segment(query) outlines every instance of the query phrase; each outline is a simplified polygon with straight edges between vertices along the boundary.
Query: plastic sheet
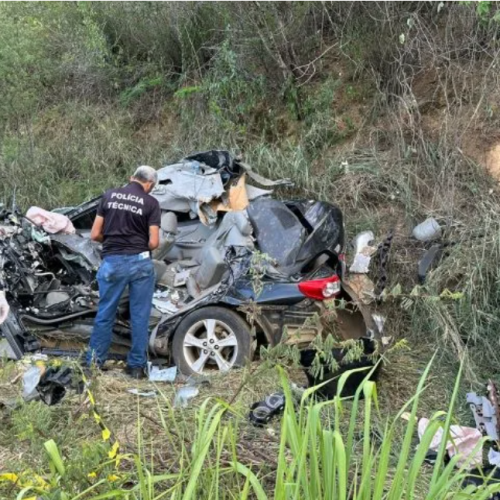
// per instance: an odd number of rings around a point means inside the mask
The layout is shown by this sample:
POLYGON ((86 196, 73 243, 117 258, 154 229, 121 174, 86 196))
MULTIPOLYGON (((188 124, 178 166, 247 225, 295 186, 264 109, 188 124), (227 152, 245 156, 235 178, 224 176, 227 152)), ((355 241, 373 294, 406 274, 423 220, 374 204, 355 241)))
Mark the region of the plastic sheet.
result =
POLYGON ((151 362, 148 362, 148 377, 149 381, 160 382, 167 382, 171 383, 174 382, 177 375, 177 367, 175 366, 165 369, 161 369, 157 366, 153 366, 151 362))
POLYGON ((175 396, 174 403, 174 407, 179 407, 184 408, 188 406, 190 400, 197 396, 199 394, 199 390, 197 387, 189 386, 181 387, 177 392, 175 396))

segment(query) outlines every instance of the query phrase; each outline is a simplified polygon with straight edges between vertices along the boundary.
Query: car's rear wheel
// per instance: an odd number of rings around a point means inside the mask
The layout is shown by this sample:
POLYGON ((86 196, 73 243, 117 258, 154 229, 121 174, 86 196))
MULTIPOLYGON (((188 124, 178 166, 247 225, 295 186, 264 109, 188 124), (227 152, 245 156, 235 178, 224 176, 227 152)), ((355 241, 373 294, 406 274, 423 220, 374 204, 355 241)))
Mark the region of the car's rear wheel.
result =
POLYGON ((174 334, 172 345, 172 354, 179 371, 187 375, 206 373, 212 371, 227 371, 234 367, 241 366, 251 358, 252 337, 249 325, 237 314, 231 310, 219 307, 205 307, 189 314, 179 325, 174 334))

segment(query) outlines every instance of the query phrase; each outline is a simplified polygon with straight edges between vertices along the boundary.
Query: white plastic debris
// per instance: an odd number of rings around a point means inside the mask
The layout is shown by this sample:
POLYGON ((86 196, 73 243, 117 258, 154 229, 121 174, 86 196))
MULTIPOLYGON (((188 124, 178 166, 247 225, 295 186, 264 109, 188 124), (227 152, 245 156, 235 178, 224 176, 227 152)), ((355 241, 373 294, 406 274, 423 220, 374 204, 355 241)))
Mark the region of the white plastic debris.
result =
POLYGON ((37 366, 32 366, 24 373, 23 380, 23 391, 22 396, 25 401, 31 401, 37 398, 38 394, 37 387, 40 381, 42 374, 42 369, 37 366))
POLYGON ((377 313, 376 313, 372 315, 372 317, 379 331, 379 333, 382 333, 383 332, 386 320, 387 319, 383 316, 377 313))
POLYGON ((174 403, 174 407, 179 407, 184 408, 188 406, 189 400, 195 397, 199 394, 199 389, 196 387, 190 386, 181 387, 177 392, 175 396, 174 403))
POLYGON ((374 241, 374 233, 371 231, 365 231, 358 234, 354 240, 355 256, 352 264, 350 268, 350 272, 358 274, 363 274, 368 273, 371 257, 376 252, 376 247, 370 246, 370 243, 374 241))
POLYGON ((423 222, 415 227, 412 234, 418 240, 424 242, 435 240, 441 236, 441 228, 439 224, 433 217, 427 219, 423 222))
POLYGON ((128 389, 127 392, 131 394, 143 397, 156 397, 156 395, 157 395, 155 391, 151 391, 145 392, 137 390, 139 389, 133 388, 135 389, 128 389))
POLYGON ((152 304, 160 313, 164 314, 168 314, 168 315, 176 313, 178 311, 178 307, 171 302, 170 300, 158 299, 153 298, 152 304))
POLYGON ((175 366, 165 369, 161 369, 157 366, 153 366, 151 362, 148 362, 147 366, 148 368, 148 377, 149 381, 160 382, 167 382, 171 383, 174 382, 177 374, 177 367, 175 366))
POLYGON ((36 353, 31 356, 31 361, 48 361, 49 359, 48 355, 43 353, 36 353))

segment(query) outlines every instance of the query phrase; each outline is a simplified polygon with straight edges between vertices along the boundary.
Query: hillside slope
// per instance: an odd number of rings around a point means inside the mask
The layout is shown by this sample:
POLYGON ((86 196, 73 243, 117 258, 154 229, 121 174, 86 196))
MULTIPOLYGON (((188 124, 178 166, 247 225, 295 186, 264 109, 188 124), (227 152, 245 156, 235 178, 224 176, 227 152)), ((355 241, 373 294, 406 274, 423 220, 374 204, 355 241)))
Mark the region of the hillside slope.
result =
POLYGON ((35 203, 48 208, 80 202, 125 179, 137 163, 159 166, 194 150, 221 148, 241 152, 249 163, 268 177, 293 177, 297 190, 284 194, 313 196, 335 202, 344 210, 350 236, 363 229, 372 229, 380 240, 392 229, 396 234, 389 267, 389 290, 400 284, 402 292, 385 304, 390 332, 432 352, 437 348, 451 378, 459 358, 468 360, 467 383, 480 383, 497 373, 500 292, 498 215, 500 202, 497 180, 500 170, 499 148, 498 13, 495 3, 360 2, 350 3, 143 3, 0 4, 0 142, 0 195, 10 203, 14 194, 23 208, 35 203), (421 289, 416 289, 416 263, 426 249, 409 238, 413 225, 432 215, 444 226, 449 253, 421 289), (439 298, 445 288, 464 297, 455 300, 439 298))

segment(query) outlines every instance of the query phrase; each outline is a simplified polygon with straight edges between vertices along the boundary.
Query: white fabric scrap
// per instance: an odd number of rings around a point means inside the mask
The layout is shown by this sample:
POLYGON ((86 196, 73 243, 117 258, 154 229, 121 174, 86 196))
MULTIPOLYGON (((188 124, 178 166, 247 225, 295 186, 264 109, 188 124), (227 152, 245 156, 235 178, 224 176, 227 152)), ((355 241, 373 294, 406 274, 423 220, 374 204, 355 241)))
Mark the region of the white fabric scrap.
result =
MULTIPOLYGON (((457 463, 459 467, 463 465, 469 460, 468 468, 474 468, 482 465, 482 445, 472 456, 474 449, 482 438, 482 434, 478 429, 456 425, 450 426, 450 441, 447 442, 446 449, 450 457, 457 455, 460 457, 457 463)), ((444 432, 442 428, 439 428, 433 438, 430 444, 429 449, 437 452, 442 441, 444 432)), ((418 435, 421 440, 430 422, 428 418, 421 418, 418 423, 418 435)))
POLYGON ((374 239, 374 233, 371 231, 364 231, 356 236, 354 243, 356 253, 352 264, 350 268, 350 272, 360 274, 364 274, 368 273, 372 255, 376 252, 376 248, 369 245, 374 239))
POLYGON ((67 234, 75 234, 76 231, 70 219, 66 216, 62 214, 47 211, 39 207, 33 206, 26 212, 26 217, 36 225, 42 227, 47 233, 54 234, 60 233, 67 234))

